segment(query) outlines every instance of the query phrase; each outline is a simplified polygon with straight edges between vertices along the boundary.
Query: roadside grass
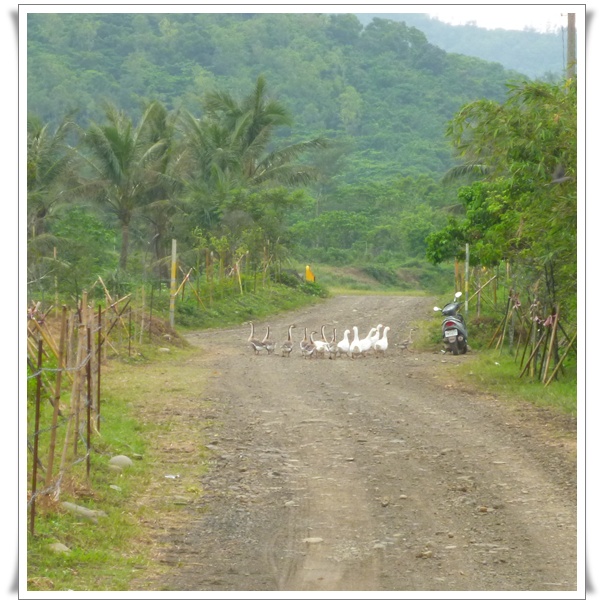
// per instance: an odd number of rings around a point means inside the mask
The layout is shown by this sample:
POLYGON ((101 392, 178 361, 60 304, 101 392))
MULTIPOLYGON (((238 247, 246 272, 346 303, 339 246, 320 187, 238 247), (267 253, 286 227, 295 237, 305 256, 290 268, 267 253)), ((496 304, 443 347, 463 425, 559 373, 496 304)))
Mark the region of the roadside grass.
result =
POLYGON ((162 360, 148 347, 133 367, 133 358, 114 359, 104 368, 101 434, 94 437, 90 478, 86 479, 84 464, 76 465, 62 484, 60 503, 42 497, 38 502, 34 535, 27 534, 27 577, 28 591, 129 591, 138 575, 159 574, 167 570, 153 557, 149 530, 168 509, 172 515, 181 498, 194 497, 200 493, 199 475, 205 471, 207 451, 198 431, 205 427, 203 421, 190 422, 189 408, 203 406, 203 398, 191 397, 191 390, 202 393, 206 377, 197 365, 188 362, 200 351, 191 347, 171 348, 169 353, 160 353, 162 360), (103 511, 106 515, 91 519, 73 514, 62 507, 61 502, 71 502, 91 510, 103 511), (134 464, 119 474, 109 468, 108 460, 115 455, 128 455, 134 464), (55 553, 50 546, 58 542, 69 548, 67 553, 55 553), (166 476, 179 476, 177 483, 166 476), (164 463, 168 450, 169 464, 164 463), (195 475, 188 469, 194 465, 195 475))
POLYGON ((128 401, 112 396, 104 396, 103 400, 101 434, 94 437, 89 480, 86 476, 84 463, 73 466, 61 484, 60 503, 45 496, 37 500, 34 536, 28 530, 27 549, 27 581, 29 590, 38 591, 89 591, 126 590, 136 568, 146 563, 144 551, 131 546, 142 532, 128 506, 138 485, 145 480, 145 468, 135 464, 122 475, 117 475, 108 468, 108 461, 113 455, 124 454, 131 456, 133 450, 144 456, 147 437, 143 428, 132 413, 128 401), (106 516, 90 519, 70 513, 61 506, 61 502, 70 502, 89 509, 105 512, 106 516), (68 553, 55 553, 49 546, 58 542, 70 549, 68 553))
POLYGON ((256 292, 247 292, 216 300, 210 305, 202 307, 197 300, 191 297, 176 304, 176 323, 179 329, 186 330, 225 327, 241 324, 250 320, 260 319, 274 314, 317 303, 330 295, 329 290, 322 285, 313 283, 301 283, 296 287, 291 287, 281 284, 274 284, 256 292))
MULTIPOLYGON (((210 312, 188 303, 196 312, 178 311, 176 336, 169 339, 156 338, 133 342, 130 350, 121 350, 119 357, 113 355, 103 369, 100 434, 93 435, 89 478, 86 477, 85 462, 74 465, 62 482, 59 502, 43 496, 36 500, 35 534, 27 533, 27 583, 29 591, 127 591, 142 576, 160 575, 170 569, 159 560, 149 528, 163 525, 162 515, 168 512, 173 525, 179 523, 179 513, 187 505, 193 505, 201 495, 200 476, 206 471, 208 456, 202 432, 212 423, 204 418, 204 387, 207 377, 192 360, 198 351, 177 334, 197 328, 223 327, 318 302, 329 294, 325 288, 311 284, 295 290, 278 284, 263 292, 215 301, 210 312), (106 513, 93 520, 73 514, 61 506, 63 501, 106 513), (109 468, 108 460, 115 455, 128 455, 134 464, 119 475, 109 468), (59 543, 69 548, 69 552, 54 552, 50 546, 59 543)), ((50 426, 50 405, 45 405, 41 426, 50 426)), ((28 404, 28 428, 33 427, 33 404, 28 404)), ((45 459, 46 442, 41 442, 41 459, 45 459)), ((30 401, 34 390, 27 382, 30 401)), ((31 458, 26 465, 31 472, 31 458)))
POLYGON ((577 389, 576 366, 570 362, 565 368, 565 373, 546 386, 538 379, 525 376, 520 377, 521 369, 519 363, 513 355, 505 352, 501 354, 494 350, 484 350, 475 355, 471 355, 471 360, 464 367, 464 380, 481 390, 507 400, 521 399, 530 402, 539 407, 546 407, 572 417, 576 418, 577 412, 577 389))
MULTIPOLYGON (((200 352, 177 337, 171 341, 162 340, 134 346, 132 354, 111 359, 103 374, 102 415, 101 434, 94 437, 90 479, 86 481, 85 464, 79 464, 62 484, 61 500, 105 512, 96 522, 67 512, 59 503, 42 499, 38 502, 34 535, 27 539, 27 573, 28 591, 126 591, 135 589, 141 577, 157 576, 170 571, 163 563, 151 530, 164 525, 164 516, 169 512, 171 527, 186 522, 185 506, 197 506, 202 493, 200 477, 206 471, 209 458, 203 431, 212 428, 212 419, 205 417, 204 385, 208 378, 192 360, 200 352), (121 474, 115 474, 108 468, 108 459, 117 454, 129 455, 135 462, 121 474), (56 541, 70 548, 68 553, 56 553, 49 548, 56 541)), ((510 356, 487 350, 465 357, 463 374, 458 367, 445 367, 455 378, 499 397, 516 398, 557 409, 566 414, 576 416, 576 372, 568 365, 565 375, 546 388, 541 383, 518 378, 518 366, 510 356)), ((213 303, 212 313, 191 313, 190 322, 178 320, 177 331, 234 325, 253 319, 319 302, 322 297, 338 293, 355 293, 356 289, 313 287, 292 293, 291 288, 275 286, 270 294, 251 294, 213 303)), ((418 350, 438 350, 440 320, 415 324, 414 345, 418 350)), ((364 290, 364 294, 389 292, 364 290)))
MULTIPOLYGON (((489 338, 483 337, 482 341, 469 337, 470 353, 456 358, 463 360, 463 370, 458 366, 443 365, 442 371, 457 380, 488 394, 494 395, 501 399, 526 401, 538 407, 546 407, 576 419, 577 409, 577 369, 575 360, 568 357, 563 366, 563 371, 558 373, 555 379, 547 386, 536 378, 524 375, 520 378, 521 366, 515 354, 507 349, 497 350, 487 347, 489 338)), ((441 317, 436 315, 434 319, 417 323, 414 338, 414 347, 418 350, 437 352, 441 350, 441 317)))

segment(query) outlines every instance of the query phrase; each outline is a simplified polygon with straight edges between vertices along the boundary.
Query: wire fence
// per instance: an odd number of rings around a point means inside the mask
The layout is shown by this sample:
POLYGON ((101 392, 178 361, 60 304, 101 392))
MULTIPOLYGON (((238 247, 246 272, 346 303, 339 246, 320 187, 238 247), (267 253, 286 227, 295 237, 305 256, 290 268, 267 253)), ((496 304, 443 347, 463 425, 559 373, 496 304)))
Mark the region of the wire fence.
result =
POLYGON ((54 501, 59 500, 64 481, 75 476, 89 478, 93 440, 100 437, 102 425, 102 388, 103 366, 106 362, 108 349, 120 354, 127 344, 128 354, 132 354, 132 312, 129 295, 114 302, 108 294, 104 304, 89 305, 87 292, 83 292, 79 307, 73 311, 63 306, 59 313, 43 312, 40 303, 33 304, 28 310, 27 335, 27 362, 28 366, 27 409, 28 482, 30 486, 28 493, 29 531, 34 534, 37 502, 46 497, 54 501))

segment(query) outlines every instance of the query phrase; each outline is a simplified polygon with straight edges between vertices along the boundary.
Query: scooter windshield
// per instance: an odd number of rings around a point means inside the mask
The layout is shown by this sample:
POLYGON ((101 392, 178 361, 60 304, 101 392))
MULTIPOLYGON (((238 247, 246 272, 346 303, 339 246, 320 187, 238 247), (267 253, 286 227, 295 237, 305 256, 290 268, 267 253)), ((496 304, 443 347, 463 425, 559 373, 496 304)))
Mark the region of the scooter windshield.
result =
POLYGON ((456 313, 459 308, 459 303, 454 302, 456 303, 450 303, 445 306, 442 310, 442 314, 445 315, 452 315, 456 313))

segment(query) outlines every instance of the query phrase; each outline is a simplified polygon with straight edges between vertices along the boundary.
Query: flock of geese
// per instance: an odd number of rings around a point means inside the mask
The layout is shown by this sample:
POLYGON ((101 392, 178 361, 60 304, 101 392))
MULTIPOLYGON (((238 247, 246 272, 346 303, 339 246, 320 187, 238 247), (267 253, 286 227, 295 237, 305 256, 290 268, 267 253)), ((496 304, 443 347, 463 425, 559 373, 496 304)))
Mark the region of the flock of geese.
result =
MULTIPOLYGON (((370 353, 383 357, 388 349, 388 334, 390 327, 379 324, 375 327, 371 327, 366 336, 362 338, 359 337, 359 331, 357 326, 345 330, 342 338, 338 341, 336 328, 334 328, 331 338, 326 337, 324 324, 321 328, 319 338, 317 331, 312 331, 309 337, 306 326, 304 330, 304 337, 298 344, 303 358, 326 358, 333 359, 344 356, 354 359, 360 357, 364 357, 370 353)), ((251 329, 248 342, 255 354, 259 354, 264 350, 270 355, 278 349, 281 355, 288 358, 296 347, 292 335, 292 330, 296 327, 295 323, 288 326, 287 338, 278 345, 270 336, 270 326, 266 326, 266 333, 262 340, 255 337, 255 330, 253 322, 249 321, 251 329)), ((410 338, 405 343, 410 343, 410 338)))

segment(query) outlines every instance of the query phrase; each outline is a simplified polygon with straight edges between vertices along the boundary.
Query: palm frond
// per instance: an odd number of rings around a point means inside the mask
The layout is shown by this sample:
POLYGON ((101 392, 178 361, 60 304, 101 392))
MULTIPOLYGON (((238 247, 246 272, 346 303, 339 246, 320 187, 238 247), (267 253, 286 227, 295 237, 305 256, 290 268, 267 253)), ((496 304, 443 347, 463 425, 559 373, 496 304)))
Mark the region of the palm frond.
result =
POLYGON ((482 178, 486 176, 491 172, 491 168, 484 164, 471 163, 454 167, 447 171, 442 179, 443 184, 448 184, 455 180, 468 177, 475 178, 482 178))

